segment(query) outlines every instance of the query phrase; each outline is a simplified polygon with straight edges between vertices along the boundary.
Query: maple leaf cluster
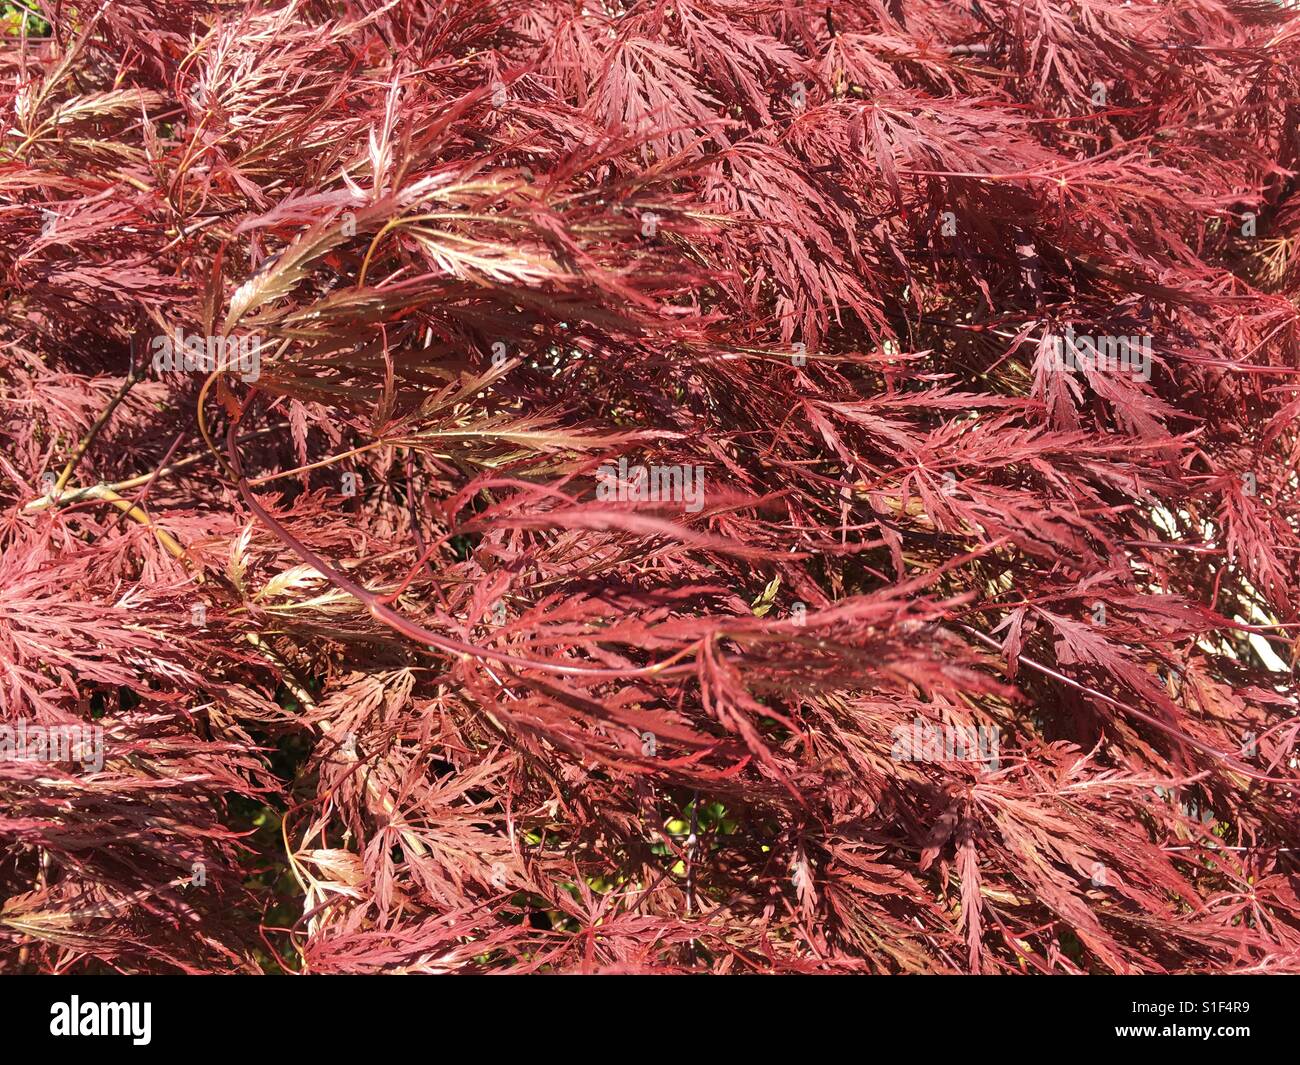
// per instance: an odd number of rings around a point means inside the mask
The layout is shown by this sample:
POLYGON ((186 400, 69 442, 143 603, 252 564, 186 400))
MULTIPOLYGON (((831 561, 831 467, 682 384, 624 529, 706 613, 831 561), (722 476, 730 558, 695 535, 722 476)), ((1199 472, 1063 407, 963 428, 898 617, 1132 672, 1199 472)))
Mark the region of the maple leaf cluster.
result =
POLYGON ((1300 529, 1300 13, 1268 0, 829 0, 440 0, 122 2, 34 5, 50 33, 8 37, 0 63, 0 967, 12 971, 1155 973, 1300 971, 1300 719, 1296 698, 1300 529), (78 761, 52 737, 95 735, 100 757, 78 761))

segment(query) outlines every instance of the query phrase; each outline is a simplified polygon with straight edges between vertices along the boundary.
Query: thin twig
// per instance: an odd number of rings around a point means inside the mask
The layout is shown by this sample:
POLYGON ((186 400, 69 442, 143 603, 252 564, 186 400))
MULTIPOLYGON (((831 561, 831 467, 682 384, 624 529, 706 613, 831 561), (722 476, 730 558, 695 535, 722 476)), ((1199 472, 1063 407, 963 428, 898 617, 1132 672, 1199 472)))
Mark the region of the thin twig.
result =
MULTIPOLYGON (((88 498, 97 498, 100 488, 119 492, 145 484, 155 479, 165 477, 213 457, 207 450, 192 454, 169 465, 117 482, 74 489, 56 496, 52 491, 30 501, 24 505, 24 512, 40 511, 53 505, 66 506, 88 498)), ((252 431, 239 439, 241 444, 260 436, 286 428, 290 423, 285 422, 252 431)))
MULTIPOLYGON (((1241 774, 1258 781, 1294 786, 1298 783, 1294 778, 1273 777, 1258 773, 1234 760, 1228 755, 1196 739, 1185 732, 1170 725, 1097 689, 1081 683, 1022 654, 1017 654, 1017 660, 1025 666, 1081 692, 1102 700, 1138 718, 1153 727, 1224 763, 1229 771, 1241 774)), ((1003 650, 998 642, 985 634, 965 624, 957 623, 957 627, 987 646, 999 652, 1003 650)))
POLYGON ((144 376, 143 360, 139 367, 133 367, 112 399, 80 441, 58 478, 53 489, 55 495, 61 492, 68 482, 80 461, 96 437, 129 392, 144 376))

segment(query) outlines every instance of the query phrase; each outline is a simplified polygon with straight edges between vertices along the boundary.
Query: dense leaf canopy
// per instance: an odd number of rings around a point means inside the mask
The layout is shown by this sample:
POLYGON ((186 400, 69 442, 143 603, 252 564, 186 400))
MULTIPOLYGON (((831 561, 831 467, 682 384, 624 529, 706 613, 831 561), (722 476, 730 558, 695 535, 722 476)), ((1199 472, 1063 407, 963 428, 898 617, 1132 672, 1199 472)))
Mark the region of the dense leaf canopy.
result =
POLYGON ((16 756, 0 759, 0 968, 39 971, 559 972, 1300 972, 1300 724, 1295 695, 1300 492, 1300 14, 1270 0, 590 0, 363 0, 341 3, 120 0, 34 6, 50 26, 13 21, 0 60, 0 723, 16 729, 103 728, 103 765, 16 756), (1062 337, 1095 338, 1098 358, 1061 366, 1062 337), (1105 339, 1134 338, 1125 362, 1100 358, 1105 339))

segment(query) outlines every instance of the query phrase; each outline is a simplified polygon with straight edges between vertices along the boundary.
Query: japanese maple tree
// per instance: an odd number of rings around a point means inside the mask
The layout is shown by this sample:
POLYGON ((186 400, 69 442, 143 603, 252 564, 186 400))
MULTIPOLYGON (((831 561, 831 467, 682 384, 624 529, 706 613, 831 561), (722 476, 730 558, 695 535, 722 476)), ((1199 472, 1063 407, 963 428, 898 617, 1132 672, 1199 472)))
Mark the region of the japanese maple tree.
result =
POLYGON ((1294 674, 1300 628, 1300 13, 1270 0, 583 0, 180 0, 24 4, 0 50, 0 726, 0 968, 11 971, 1155 973, 1300 971, 1300 726, 1294 674), (102 765, 17 756, 18 729, 102 728, 102 765))

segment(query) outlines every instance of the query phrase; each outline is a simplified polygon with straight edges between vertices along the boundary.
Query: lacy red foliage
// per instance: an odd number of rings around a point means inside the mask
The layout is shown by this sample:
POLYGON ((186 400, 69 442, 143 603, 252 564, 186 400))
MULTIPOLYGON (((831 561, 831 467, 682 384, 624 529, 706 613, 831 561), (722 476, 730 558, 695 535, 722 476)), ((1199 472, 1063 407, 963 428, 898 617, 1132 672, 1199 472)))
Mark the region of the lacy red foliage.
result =
POLYGON ((477 971, 1300 972, 1296 661, 1300 383, 1300 15, 1267 0, 832 0, 233 2, 38 4, 52 37, 7 42, 0 71, 0 382, 0 710, 0 962, 8 970, 411 972, 477 971), (31 746, 72 727, 103 730, 102 766, 31 746))

